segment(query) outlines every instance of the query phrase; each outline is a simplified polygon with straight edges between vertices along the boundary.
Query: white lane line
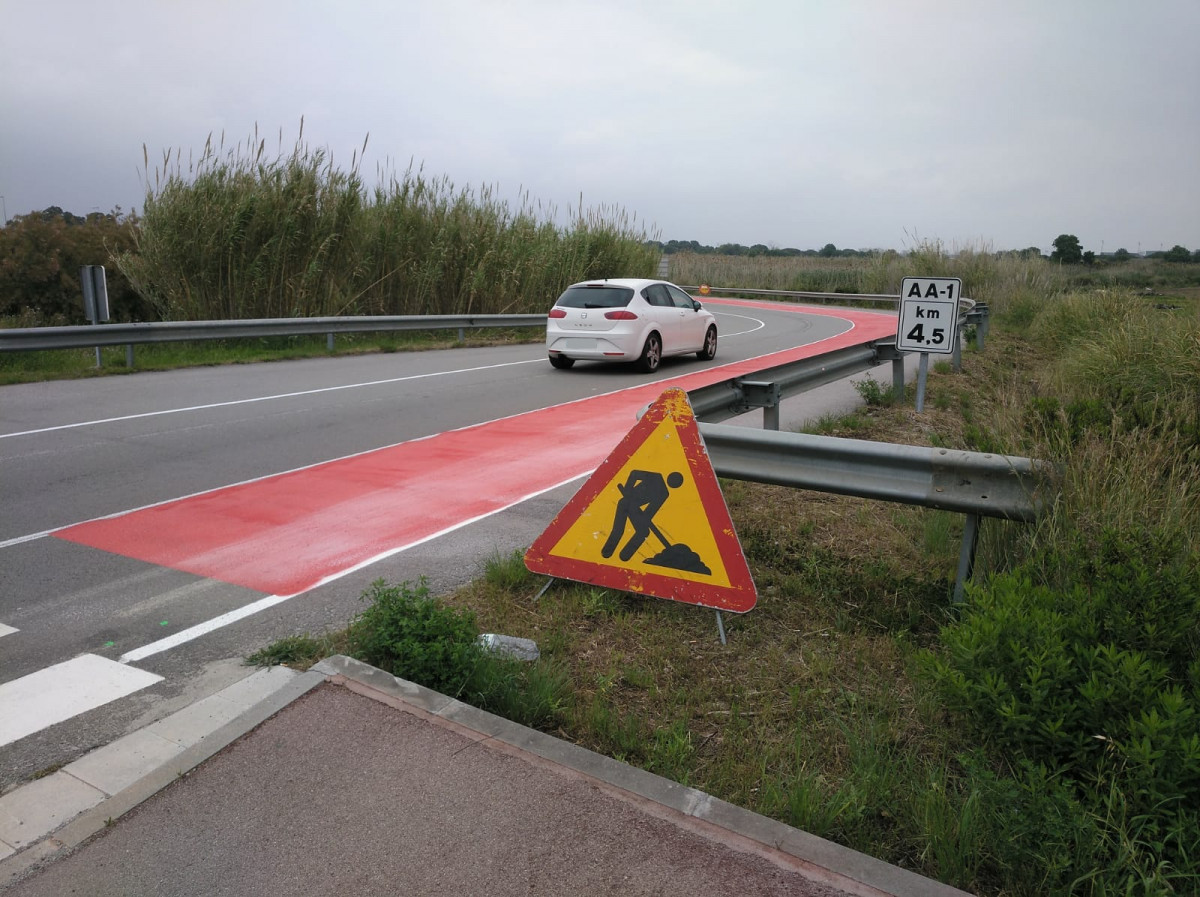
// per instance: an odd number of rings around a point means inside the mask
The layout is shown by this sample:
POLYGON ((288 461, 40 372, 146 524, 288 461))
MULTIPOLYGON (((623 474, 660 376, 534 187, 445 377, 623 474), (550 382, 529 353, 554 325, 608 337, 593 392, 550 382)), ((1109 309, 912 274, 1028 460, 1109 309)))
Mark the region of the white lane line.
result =
POLYGON ((4 624, 0 624, 0 637, 18 632, 16 628, 11 627, 4 624))
POLYGON ((441 537, 471 524, 503 512, 523 502, 559 488, 591 474, 587 471, 557 484, 528 494, 502 507, 457 523, 407 544, 391 549, 324 578, 303 591, 285 596, 271 595, 250 604, 126 653, 119 658, 120 663, 135 662, 203 636, 227 625, 335 581, 378 562, 441 537))
POLYGON ((81 422, 31 430, 0 434, 0 439, 25 436, 151 417, 213 409, 352 389, 384 385, 435 377, 492 370, 512 366, 544 362, 541 356, 535 359, 469 368, 427 373, 374 381, 363 382, 288 393, 162 410, 81 422))
POLYGON ((92 654, 85 654, 0 685, 0 746, 4 745, 159 682, 163 677, 92 654))
POLYGON ((764 320, 745 315, 735 314, 727 312, 720 312, 710 309, 716 316, 738 318, 756 323, 758 325, 747 330, 730 333, 724 332, 720 334, 721 338, 729 338, 749 334, 765 328, 766 324, 764 320))

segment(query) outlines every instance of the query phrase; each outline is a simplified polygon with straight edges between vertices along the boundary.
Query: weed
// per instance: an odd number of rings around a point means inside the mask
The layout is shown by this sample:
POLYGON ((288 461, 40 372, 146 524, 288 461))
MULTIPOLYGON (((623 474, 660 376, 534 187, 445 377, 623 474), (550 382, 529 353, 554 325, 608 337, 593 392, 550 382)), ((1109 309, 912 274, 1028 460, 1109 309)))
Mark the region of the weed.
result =
POLYGON ((886 386, 873 378, 868 377, 852 382, 852 384, 859 395, 868 406, 878 407, 890 405, 894 400, 894 394, 890 386, 886 386))
POLYGON ((515 550, 506 556, 495 550, 485 561, 483 575, 484 581, 498 588, 516 591, 526 588, 535 577, 525 566, 522 551, 515 550))

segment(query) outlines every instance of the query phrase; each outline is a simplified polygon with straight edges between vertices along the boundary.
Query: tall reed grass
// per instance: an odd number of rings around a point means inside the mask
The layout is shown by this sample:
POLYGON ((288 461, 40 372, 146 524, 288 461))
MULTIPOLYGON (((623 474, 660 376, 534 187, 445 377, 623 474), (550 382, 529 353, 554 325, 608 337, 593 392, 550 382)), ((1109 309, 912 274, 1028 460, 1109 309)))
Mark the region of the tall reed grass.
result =
POLYGON ((381 164, 374 188, 368 188, 359 170, 367 141, 343 171, 327 152, 303 143, 303 121, 299 138, 291 150, 271 156, 258 132, 230 149, 210 136, 198 158, 184 163, 179 151, 166 151, 151 175, 148 154, 144 154, 148 187, 137 248, 117 258, 122 272, 164 319, 221 319, 356 314, 445 314, 543 311, 567 283, 590 277, 651 275, 657 262, 657 251, 647 246, 648 234, 635 217, 618 208, 571 209, 568 226, 557 225, 558 211, 522 193, 515 209, 492 186, 459 189, 446 177, 432 177, 412 165, 401 174, 381 164))

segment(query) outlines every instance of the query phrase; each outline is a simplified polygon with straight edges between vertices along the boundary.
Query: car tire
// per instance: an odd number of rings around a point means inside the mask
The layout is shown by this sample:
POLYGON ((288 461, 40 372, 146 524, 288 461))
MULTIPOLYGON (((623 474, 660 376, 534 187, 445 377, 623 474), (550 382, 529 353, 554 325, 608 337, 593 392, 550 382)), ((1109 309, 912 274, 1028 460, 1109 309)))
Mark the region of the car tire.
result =
POLYGON ((662 356, 662 345, 661 338, 657 332, 652 332, 647 338, 637 364, 640 371, 647 373, 653 373, 658 369, 662 356))
POLYGON ((715 357, 717 350, 717 330, 715 326, 710 326, 706 333, 704 344, 701 350, 697 352, 697 357, 702 360, 711 360, 715 357))
POLYGON ((564 370, 569 369, 574 365, 575 359, 560 355, 550 354, 549 359, 552 366, 556 369, 564 370))

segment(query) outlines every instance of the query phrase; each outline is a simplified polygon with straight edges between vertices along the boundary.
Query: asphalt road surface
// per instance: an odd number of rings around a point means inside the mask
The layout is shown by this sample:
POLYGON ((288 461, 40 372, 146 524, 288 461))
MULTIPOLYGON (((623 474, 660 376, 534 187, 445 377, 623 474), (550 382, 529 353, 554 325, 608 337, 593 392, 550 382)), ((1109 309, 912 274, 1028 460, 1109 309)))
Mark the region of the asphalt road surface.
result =
POLYGON ((635 414, 669 384, 690 388, 778 363, 775 353, 820 352, 894 332, 895 316, 848 312, 806 313, 772 304, 710 302, 722 332, 716 360, 668 359, 653 377, 619 366, 579 364, 569 371, 552 370, 540 344, 345 357, 185 370, 0 387, 0 792, 191 703, 240 677, 242 657, 281 637, 342 627, 361 607, 359 596, 372 580, 413 581, 424 575, 436 594, 476 577, 488 557, 526 548, 633 423, 635 414))

